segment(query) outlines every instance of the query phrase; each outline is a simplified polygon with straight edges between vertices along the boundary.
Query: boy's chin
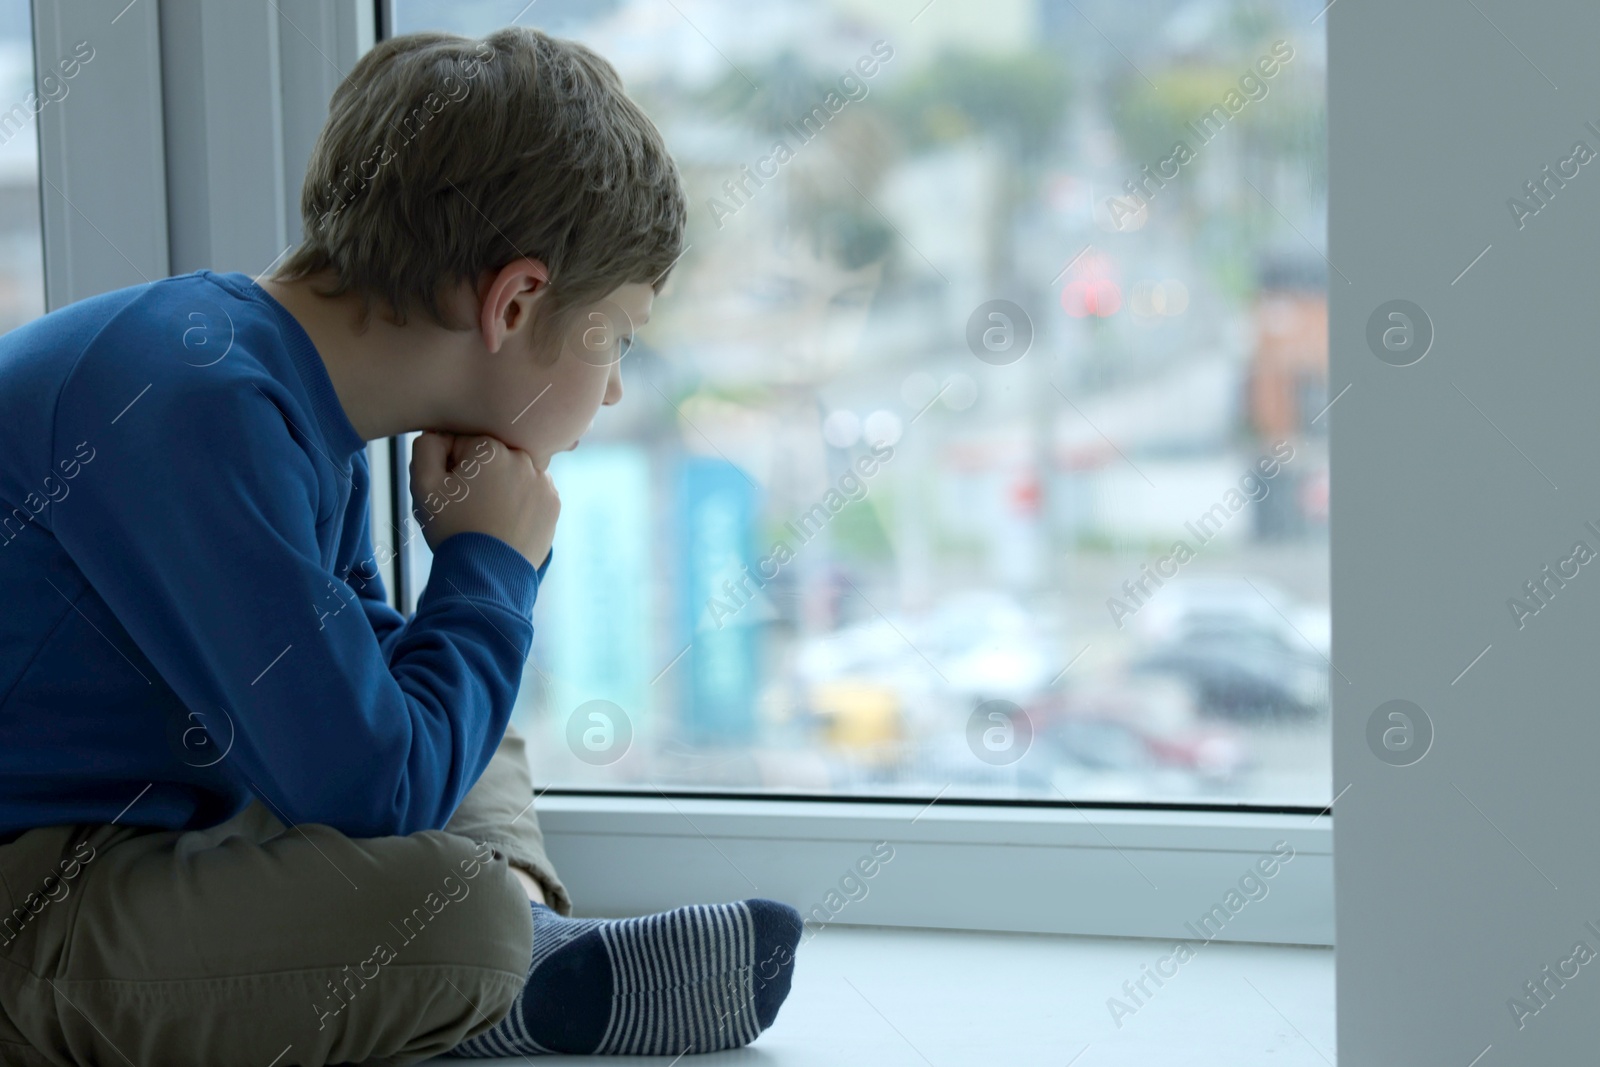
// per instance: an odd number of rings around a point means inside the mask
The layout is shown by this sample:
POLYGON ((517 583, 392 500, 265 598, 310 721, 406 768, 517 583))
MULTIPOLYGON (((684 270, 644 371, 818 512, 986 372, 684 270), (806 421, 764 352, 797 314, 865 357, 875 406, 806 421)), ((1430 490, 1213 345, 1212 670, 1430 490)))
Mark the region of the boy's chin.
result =
POLYGON ((537 469, 541 471, 547 470, 554 456, 572 451, 577 448, 579 442, 575 441, 565 447, 552 450, 548 444, 535 448, 526 448, 537 469))

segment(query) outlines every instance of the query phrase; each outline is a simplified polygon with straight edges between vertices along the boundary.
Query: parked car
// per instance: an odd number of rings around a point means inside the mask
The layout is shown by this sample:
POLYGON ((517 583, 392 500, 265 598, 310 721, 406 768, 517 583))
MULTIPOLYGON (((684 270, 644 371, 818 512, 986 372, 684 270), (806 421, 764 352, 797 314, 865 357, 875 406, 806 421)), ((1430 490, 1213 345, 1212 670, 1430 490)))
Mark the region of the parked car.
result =
POLYGON ((1055 751, 1059 757, 1085 767, 1100 769, 1178 769, 1219 781, 1233 778, 1251 763, 1248 742, 1236 726, 1204 720, 1189 687, 1180 680, 1144 675, 1114 675, 1068 689, 1049 712, 1039 714, 1041 742, 1055 751))
POLYGON ((1172 675, 1186 680, 1193 688, 1203 712, 1218 717, 1237 720, 1314 717, 1327 711, 1329 663, 1305 644, 1289 645, 1277 631, 1244 626, 1214 626, 1187 630, 1135 657, 1130 667, 1135 673, 1151 675, 1172 675))

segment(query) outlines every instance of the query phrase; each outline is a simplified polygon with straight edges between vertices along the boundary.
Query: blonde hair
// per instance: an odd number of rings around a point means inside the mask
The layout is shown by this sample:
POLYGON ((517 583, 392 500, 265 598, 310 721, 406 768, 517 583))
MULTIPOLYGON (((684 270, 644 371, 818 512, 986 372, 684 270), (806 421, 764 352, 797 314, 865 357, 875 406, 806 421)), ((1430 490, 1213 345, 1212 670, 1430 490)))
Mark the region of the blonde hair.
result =
POLYGON ((285 282, 330 271, 326 296, 360 293, 365 316, 380 300, 398 324, 417 308, 450 329, 440 294, 524 256, 541 260, 549 270, 548 326, 627 283, 648 282, 658 291, 682 249, 686 205, 680 175, 653 123, 627 95, 614 68, 590 48, 531 29, 512 27, 478 40, 436 31, 388 38, 363 56, 336 90, 309 162, 301 197, 305 238, 273 276, 285 282))

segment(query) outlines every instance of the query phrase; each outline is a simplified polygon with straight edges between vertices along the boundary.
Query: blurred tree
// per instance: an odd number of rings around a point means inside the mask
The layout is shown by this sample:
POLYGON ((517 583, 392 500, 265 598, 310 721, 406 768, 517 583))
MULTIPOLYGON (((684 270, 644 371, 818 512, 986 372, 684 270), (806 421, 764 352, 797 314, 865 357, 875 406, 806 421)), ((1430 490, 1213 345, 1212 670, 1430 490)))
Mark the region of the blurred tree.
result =
MULTIPOLYGON (((1133 169, 1168 158, 1180 139, 1197 156, 1189 167, 1204 167, 1208 159, 1203 143, 1190 125, 1222 103, 1230 91, 1244 97, 1238 82, 1247 67, 1236 70, 1211 63, 1191 63, 1159 71, 1159 89, 1135 75, 1121 79, 1110 88, 1110 119, 1133 169)), ((1268 92, 1231 117, 1222 135, 1230 137, 1232 151, 1254 181, 1268 165, 1305 167, 1312 187, 1322 187, 1326 177, 1325 110, 1316 93, 1302 87, 1290 63, 1271 79, 1258 79, 1268 92)), ((1194 192, 1193 182, 1180 182, 1176 198, 1188 202, 1194 192)))
POLYGON ((1187 65, 1159 71, 1160 87, 1156 88, 1137 75, 1119 79, 1110 87, 1110 118, 1126 154, 1135 167, 1166 158, 1180 139, 1193 151, 1202 151, 1197 138, 1187 125, 1218 105, 1230 90, 1237 90, 1235 73, 1223 67, 1210 65, 1187 65))
POLYGON ((922 67, 898 86, 890 105, 911 145, 924 148, 982 134, 1000 134, 1018 157, 1036 161, 1046 153, 1071 101, 1072 76, 1059 55, 1037 52, 1005 54, 946 52, 933 62, 922 67))

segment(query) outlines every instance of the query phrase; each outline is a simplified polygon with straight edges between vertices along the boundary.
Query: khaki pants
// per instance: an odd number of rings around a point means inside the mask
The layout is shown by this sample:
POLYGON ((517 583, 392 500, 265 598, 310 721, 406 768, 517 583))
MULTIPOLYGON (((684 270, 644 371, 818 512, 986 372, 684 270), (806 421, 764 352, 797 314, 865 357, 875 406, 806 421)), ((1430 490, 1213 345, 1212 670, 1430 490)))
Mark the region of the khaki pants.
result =
POLYGON ((443 1052, 499 1022, 522 991, 531 957, 532 920, 527 896, 510 865, 534 874, 555 909, 570 915, 571 904, 544 852, 522 737, 509 730, 496 755, 444 830, 354 840, 321 823, 288 828, 257 800, 228 822, 198 831, 165 831, 114 824, 65 825, 33 829, 0 848, 0 1063, 6 1066, 279 1067, 352 1063, 407 1065, 443 1052))

